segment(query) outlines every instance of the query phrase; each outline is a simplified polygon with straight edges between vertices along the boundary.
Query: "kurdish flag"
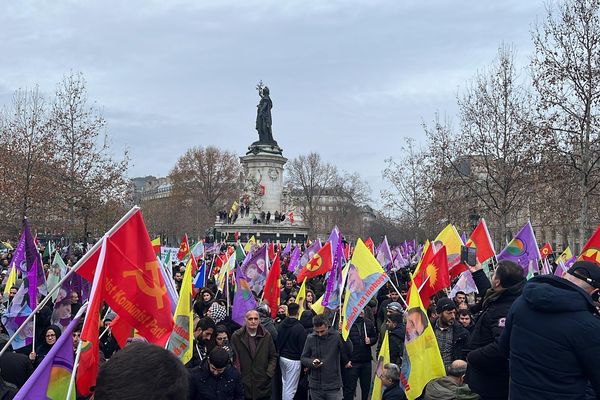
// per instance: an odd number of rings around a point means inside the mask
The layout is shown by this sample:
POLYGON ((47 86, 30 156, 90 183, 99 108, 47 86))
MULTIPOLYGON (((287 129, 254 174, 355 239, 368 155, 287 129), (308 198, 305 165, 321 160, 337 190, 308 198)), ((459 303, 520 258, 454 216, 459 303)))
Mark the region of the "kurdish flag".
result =
POLYGON ((304 279, 301 286, 295 301, 295 303, 299 305, 299 311, 298 315, 301 316, 305 309, 306 289, 306 284, 307 278, 304 278, 304 279))
POLYGON ((517 263, 523 268, 525 272, 529 271, 530 266, 530 262, 536 263, 542 258, 538 248, 533 229, 530 222, 529 222, 523 226, 523 227, 508 244, 497 257, 498 260, 506 259, 517 263))
MULTIPOLYGON (((81 316, 87 307, 87 305, 83 305, 78 313, 75 317, 63 332, 60 337, 50 350, 41 363, 19 391, 14 398, 19 400, 32 399, 63 400, 67 398, 70 380, 72 374, 74 361, 73 344, 72 332, 79 322, 81 316)), ((69 400, 75 400, 76 396, 76 392, 73 387, 69 400)))
POLYGON ((406 313, 407 325, 406 323, 405 350, 400 376, 400 381, 404 388, 405 394, 409 400, 414 400, 421 395, 426 384, 431 380, 436 378, 445 376, 445 368, 440 353, 436 337, 426 313, 417 290, 418 290, 413 281, 410 287, 408 307, 406 313))
POLYGON ((151 241, 152 246, 156 255, 159 256, 160 256, 161 252, 161 237, 159 236, 157 237, 151 241))
POLYGON ((378 357, 377 361, 376 372, 373 383, 373 389, 372 391, 371 400, 381 400, 383 393, 383 387, 381 378, 384 372, 384 365, 390 363, 389 334, 390 333, 386 330, 380 351, 378 357))

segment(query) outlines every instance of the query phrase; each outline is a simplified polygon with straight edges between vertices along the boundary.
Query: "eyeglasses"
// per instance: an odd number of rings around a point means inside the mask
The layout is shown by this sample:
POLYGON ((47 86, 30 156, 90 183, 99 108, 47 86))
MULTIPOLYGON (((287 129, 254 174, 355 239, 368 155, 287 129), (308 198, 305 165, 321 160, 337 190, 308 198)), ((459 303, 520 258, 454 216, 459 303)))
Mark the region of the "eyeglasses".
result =
POLYGON ((46 338, 56 337, 56 334, 46 334, 46 338))

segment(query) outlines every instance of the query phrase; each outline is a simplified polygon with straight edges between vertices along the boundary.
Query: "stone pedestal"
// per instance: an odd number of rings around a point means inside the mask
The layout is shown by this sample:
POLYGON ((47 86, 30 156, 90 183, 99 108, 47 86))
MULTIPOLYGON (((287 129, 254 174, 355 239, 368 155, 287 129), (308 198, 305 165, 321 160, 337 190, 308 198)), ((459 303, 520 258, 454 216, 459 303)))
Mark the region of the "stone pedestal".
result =
POLYGON ((250 203, 250 214, 254 213, 258 217, 262 211, 270 212, 273 217, 275 211, 283 212, 282 198, 283 188, 283 179, 284 165, 288 160, 280 154, 276 154, 264 152, 259 152, 240 157, 240 161, 244 169, 246 180, 245 185, 254 195, 250 203))

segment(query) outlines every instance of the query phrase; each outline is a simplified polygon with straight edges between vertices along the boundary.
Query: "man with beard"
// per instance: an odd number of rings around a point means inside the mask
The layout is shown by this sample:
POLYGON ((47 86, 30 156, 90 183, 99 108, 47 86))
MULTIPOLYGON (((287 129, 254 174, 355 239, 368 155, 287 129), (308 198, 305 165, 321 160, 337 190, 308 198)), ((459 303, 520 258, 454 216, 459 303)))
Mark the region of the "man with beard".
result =
POLYGON ((456 315, 456 305, 453 300, 444 297, 439 299, 436 305, 436 310, 439 315, 439 317, 432 326, 437 339, 439 348, 445 368, 447 367, 454 361, 458 359, 466 360, 466 347, 469 336, 468 331, 459 324, 455 323, 456 315))
POLYGON ((216 326, 214 321, 209 317, 204 317, 199 320, 195 326, 194 335, 193 353, 191 358, 186 365, 187 368, 194 368, 200 366, 213 346, 211 346, 211 340, 216 326))

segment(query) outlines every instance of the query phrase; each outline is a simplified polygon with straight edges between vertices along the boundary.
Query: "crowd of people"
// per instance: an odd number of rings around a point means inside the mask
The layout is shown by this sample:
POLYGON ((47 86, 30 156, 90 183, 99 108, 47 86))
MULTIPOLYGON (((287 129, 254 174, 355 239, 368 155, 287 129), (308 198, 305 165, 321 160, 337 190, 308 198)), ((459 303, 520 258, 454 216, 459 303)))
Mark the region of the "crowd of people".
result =
MULTIPOLYGON (((514 262, 503 260, 498 262, 490 279, 480 264, 468 267, 479 294, 457 291, 451 299, 444 290, 435 295, 427 311, 428 320, 422 321, 423 316, 406 312, 408 283, 405 273, 393 273, 390 280, 366 305, 350 329, 348 340, 342 340, 338 311, 326 308, 319 314, 311 307, 325 291, 324 277, 320 276, 308 280, 305 299, 297 302, 299 286, 294 275, 285 268, 288 257, 283 260, 280 301, 276 317, 272 319, 270 306, 260 302, 262 292, 254 293, 259 303, 257 308, 246 312, 242 325, 232 319, 227 294, 220 291, 212 277, 194 298, 194 337, 192 358, 184 366, 174 355, 134 335, 122 350, 111 332, 110 323, 116 316, 105 307, 100 335, 100 367, 94 399, 140 398, 181 399, 286 399, 369 399, 376 373, 383 385, 382 399, 406 399, 400 371, 405 361, 405 338, 415 324, 431 324, 447 376, 434 379, 426 385, 420 398, 427 400, 456 399, 592 399, 600 392, 600 341, 597 337, 600 321, 597 308, 600 283, 600 266, 590 261, 578 261, 561 277, 550 275, 537 276, 527 281, 523 268, 514 262), (377 358, 387 331, 389 343, 389 362, 383 364, 377 358)), ((50 302, 37 313, 34 344, 4 353, 0 358, 0 399, 11 398, 39 365, 65 329, 54 318, 59 303, 71 318, 82 305, 82 291, 74 291, 57 303, 50 302)), ((185 271, 184 263, 172 263, 172 276, 179 290, 185 271)), ((0 253, 3 276, 8 273, 12 252, 0 253)), ((3 313, 19 289, 15 283, 1 303, 3 313)), ((77 349, 81 329, 80 325, 73 330, 73 352, 77 349)), ((0 347, 10 338, 2 326, 0 347)), ((74 263, 77 257, 69 257, 68 264, 74 263)))

